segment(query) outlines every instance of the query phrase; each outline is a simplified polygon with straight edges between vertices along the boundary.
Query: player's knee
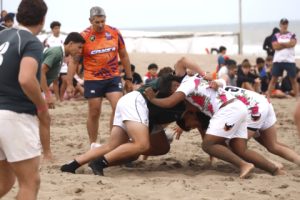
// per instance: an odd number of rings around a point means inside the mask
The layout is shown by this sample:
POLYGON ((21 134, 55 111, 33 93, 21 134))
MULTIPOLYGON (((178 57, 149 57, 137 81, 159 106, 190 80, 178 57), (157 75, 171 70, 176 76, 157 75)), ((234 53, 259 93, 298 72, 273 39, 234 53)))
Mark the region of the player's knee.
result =
POLYGON ((140 143, 136 143, 137 150, 139 154, 142 154, 150 150, 151 147, 149 142, 138 142, 140 143))
POLYGON ((266 149, 270 152, 276 154, 277 154, 277 153, 279 149, 277 146, 278 145, 274 145, 272 144, 267 146, 266 145, 266 149))
POLYGON ((212 143, 208 141, 205 141, 205 139, 202 143, 202 147, 203 151, 209 154, 210 152, 210 148, 212 145, 212 143))
POLYGON ((89 112, 89 116, 92 118, 99 118, 101 113, 101 110, 99 109, 90 109, 89 112))

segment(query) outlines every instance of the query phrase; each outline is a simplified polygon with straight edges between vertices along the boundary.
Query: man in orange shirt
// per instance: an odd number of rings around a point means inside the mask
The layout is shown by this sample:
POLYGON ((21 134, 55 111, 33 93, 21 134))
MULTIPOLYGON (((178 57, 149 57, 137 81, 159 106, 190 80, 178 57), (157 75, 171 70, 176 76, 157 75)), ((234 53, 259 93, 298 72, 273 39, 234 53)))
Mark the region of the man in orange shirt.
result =
MULTIPOLYGON (((128 92, 132 90, 132 77, 129 57, 125 47, 125 43, 121 34, 117 29, 105 24, 106 19, 106 15, 103 9, 97 6, 90 9, 90 19, 91 26, 81 33, 86 42, 83 47, 84 84, 84 95, 88 100, 88 107, 89 107, 87 123, 87 128, 89 139, 91 144, 96 143, 99 125, 99 120, 101 112, 101 106, 103 97, 106 97, 110 103, 112 108, 112 113, 110 123, 110 128, 112 125, 112 120, 114 116, 115 108, 118 101, 123 96, 123 86, 121 80, 120 72, 118 66, 118 55, 124 67, 126 76, 125 84, 125 88, 128 92)), ((68 78, 68 94, 73 93, 74 89, 72 85, 72 78, 75 72, 78 61, 77 62, 74 58, 69 65, 68 78)))

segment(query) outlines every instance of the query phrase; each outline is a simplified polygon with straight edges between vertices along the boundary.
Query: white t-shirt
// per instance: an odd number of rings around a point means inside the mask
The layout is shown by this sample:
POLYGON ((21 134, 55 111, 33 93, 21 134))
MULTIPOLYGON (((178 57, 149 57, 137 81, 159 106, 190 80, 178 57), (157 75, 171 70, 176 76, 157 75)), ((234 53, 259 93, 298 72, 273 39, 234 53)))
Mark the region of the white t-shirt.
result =
POLYGON ((52 47, 59 46, 63 45, 65 38, 65 37, 61 35, 59 37, 55 37, 53 34, 51 35, 46 39, 45 46, 46 46, 52 47))
MULTIPOLYGON (((295 63, 295 48, 293 47, 291 48, 286 48, 279 50, 275 50, 275 52, 273 62, 282 62, 295 63)), ((291 41, 291 39, 296 39, 296 37, 294 33, 287 32, 286 34, 277 33, 273 36, 272 43, 274 42, 283 43, 287 43, 291 41)))
POLYGON ((224 75, 228 76, 228 70, 227 66, 223 66, 219 69, 218 74, 218 78, 222 78, 224 75))
POLYGON ((205 113, 207 115, 211 117, 213 116, 215 112, 217 112, 224 103, 234 98, 234 96, 229 93, 222 88, 219 88, 216 92, 215 90, 210 88, 208 83, 209 82, 204 79, 196 76, 191 76, 193 77, 186 76, 180 85, 176 92, 183 92, 186 96, 186 100, 187 100, 201 111, 205 113))

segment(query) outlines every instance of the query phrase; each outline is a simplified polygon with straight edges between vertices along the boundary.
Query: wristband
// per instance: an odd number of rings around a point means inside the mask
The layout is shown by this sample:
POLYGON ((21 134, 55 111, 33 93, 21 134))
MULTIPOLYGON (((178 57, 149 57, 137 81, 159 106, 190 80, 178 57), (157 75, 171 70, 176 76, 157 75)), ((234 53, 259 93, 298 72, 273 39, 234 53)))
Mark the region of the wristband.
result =
POLYGON ((44 104, 40 106, 35 107, 37 108, 37 113, 42 113, 40 112, 48 111, 48 107, 47 104, 44 104))

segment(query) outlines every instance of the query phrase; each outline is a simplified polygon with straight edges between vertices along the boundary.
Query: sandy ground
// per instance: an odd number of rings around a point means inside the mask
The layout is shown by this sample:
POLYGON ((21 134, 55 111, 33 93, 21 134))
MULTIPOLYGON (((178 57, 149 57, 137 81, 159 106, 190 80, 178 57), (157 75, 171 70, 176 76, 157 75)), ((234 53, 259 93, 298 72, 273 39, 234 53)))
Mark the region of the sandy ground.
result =
MULTIPOLYGON (((75 156, 86 151, 89 147, 86 128, 87 102, 83 101, 68 101, 58 104, 55 110, 51 110, 52 121, 51 132, 51 145, 56 158, 54 163, 42 163, 41 172, 42 181, 38 199, 45 200, 94 200, 98 199, 105 200, 143 200, 147 199, 152 200, 184 199, 191 200, 213 200, 220 199, 224 200, 243 199, 251 200, 255 199, 264 200, 276 199, 281 200, 298 200, 300 195, 300 167, 269 153, 252 139, 249 143, 250 148, 257 150, 267 157, 284 164, 287 174, 282 176, 274 177, 256 168, 248 179, 242 180, 238 178, 238 170, 230 164, 217 160, 212 166, 208 166, 208 156, 201 150, 201 136, 195 131, 183 134, 180 140, 173 142, 171 150, 167 155, 159 157, 151 157, 146 161, 139 160, 134 164, 134 168, 129 168, 118 166, 105 169, 105 177, 93 176, 86 165, 78 170, 80 174, 67 174, 59 172, 59 167, 64 163, 70 160, 75 156)), ((278 119, 277 128, 278 139, 300 153, 300 139, 297 134, 292 115, 296 103, 294 99, 286 99, 284 100, 273 100, 278 119)), ((155 62, 161 66, 172 66, 183 55, 158 54, 130 54, 131 60, 136 66, 138 72, 144 73, 147 66, 150 62, 155 62)), ((103 105, 100 123, 101 142, 105 142, 109 135, 109 118, 111 110, 106 100, 103 105)), ((216 66, 216 56, 203 56, 189 55, 208 71, 216 66)), ((14 199, 17 189, 17 184, 13 189, 3 200, 14 199)), ((254 64, 255 57, 251 56, 250 60, 254 64)), ((234 57, 240 62, 242 57, 234 57)))

